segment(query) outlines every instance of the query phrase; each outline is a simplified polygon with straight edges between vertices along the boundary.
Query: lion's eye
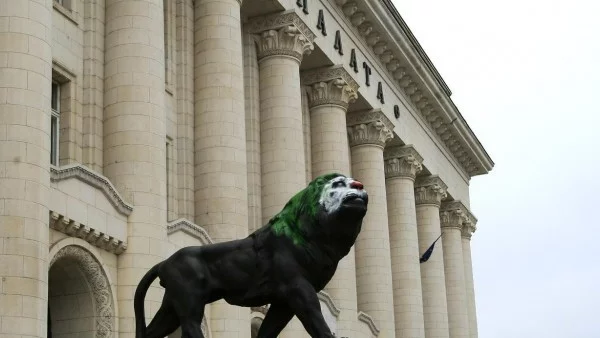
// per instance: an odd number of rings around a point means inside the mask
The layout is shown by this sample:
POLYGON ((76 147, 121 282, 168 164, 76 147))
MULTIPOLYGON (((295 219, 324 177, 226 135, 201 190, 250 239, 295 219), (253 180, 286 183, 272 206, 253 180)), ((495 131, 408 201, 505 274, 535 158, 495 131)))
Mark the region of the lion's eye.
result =
POLYGON ((341 187, 345 186, 345 183, 342 181, 336 181, 338 182, 334 182, 332 185, 333 188, 341 187))

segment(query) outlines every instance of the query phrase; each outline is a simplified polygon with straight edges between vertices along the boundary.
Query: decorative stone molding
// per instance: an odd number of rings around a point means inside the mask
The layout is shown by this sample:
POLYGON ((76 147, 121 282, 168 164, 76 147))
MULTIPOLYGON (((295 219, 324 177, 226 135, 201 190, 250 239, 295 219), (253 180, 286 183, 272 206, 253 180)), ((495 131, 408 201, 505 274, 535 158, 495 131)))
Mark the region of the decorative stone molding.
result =
POLYGON ((320 290, 317 294, 319 300, 323 301, 328 308, 332 315, 333 315, 337 318, 338 316, 339 318, 340 310, 335 304, 333 300, 330 296, 329 294, 324 291, 320 290))
POLYGON ((371 331, 373 335, 378 336, 380 332, 380 330, 376 324, 375 323, 372 317, 364 312, 360 311, 359 311, 357 316, 358 320, 367 324, 371 331))
POLYGON ((285 13, 254 18, 248 23, 249 31, 254 36, 257 41, 258 49, 258 59, 260 60, 266 57, 276 55, 285 55, 290 56, 301 62, 303 55, 308 54, 314 49, 313 41, 316 36, 297 14, 293 11, 286 11, 285 13))
POLYGON ((376 145, 383 148, 387 142, 393 138, 393 134, 392 131, 394 127, 393 123, 379 110, 372 110, 367 112, 361 111, 349 113, 347 119, 347 129, 349 137, 349 142, 351 147, 359 145, 368 144, 376 145))
POLYGON ((393 146, 385 149, 384 156, 385 174, 386 178, 403 177, 415 180, 416 176, 422 169, 423 157, 416 151, 412 145, 408 145, 406 146, 393 146))
POLYGON ((70 219, 65 216, 53 211, 50 211, 50 227, 69 236, 82 239, 94 246, 106 251, 119 255, 127 249, 127 244, 122 240, 121 240, 80 223, 70 219))
POLYGON ((114 320, 114 307, 112 294, 109 282, 101 265, 89 251, 78 245, 68 245, 57 252, 51 260, 50 267, 57 261, 61 259, 66 258, 73 260, 81 270, 85 276, 89 284, 94 300, 96 325, 95 329, 96 333, 95 338, 109 338, 113 336, 114 320))
POLYGON ((213 244, 214 242, 210 237, 205 229, 198 225, 184 218, 182 218, 169 222, 167 225, 167 234, 170 235, 176 232, 181 231, 197 239, 204 245, 213 244))
POLYGON ((461 230, 465 221, 468 220, 468 211, 466 207, 459 201, 450 201, 448 202, 442 202, 440 209, 440 222, 442 228, 453 228, 459 230, 461 230))
POLYGON ((346 70, 340 65, 322 68, 302 72, 302 80, 306 87, 308 95, 310 108, 321 105, 328 104, 332 104, 341 106, 347 110, 349 103, 354 102, 358 97, 358 84, 346 70))
POLYGON ((446 84, 392 4, 390 0, 384 0, 376 2, 341 0, 335 0, 340 13, 347 18, 349 25, 355 27, 358 35, 363 37, 365 44, 369 46, 374 60, 379 59, 382 68, 388 71, 391 79, 395 79, 399 89, 405 92, 409 104, 413 105, 415 110, 442 144, 457 160, 469 176, 485 174, 493 168, 493 163, 465 121, 456 107, 450 99, 451 91, 446 84), (394 25, 388 30, 378 30, 379 25, 394 25), (378 16, 384 16, 386 19, 379 19, 378 16), (418 68, 412 66, 416 61, 418 68))
POLYGON ((130 215, 133 209, 133 206, 125 201, 110 181, 105 177, 80 164, 73 164, 69 165, 59 167, 50 166, 50 176, 51 182, 57 182, 72 178, 76 178, 84 182, 101 190, 118 212, 126 216, 130 215))
POLYGON ((436 175, 429 175, 431 176, 419 177, 417 178, 415 184, 415 201, 416 205, 422 205, 431 204, 435 205, 439 207, 441 204, 441 200, 447 196, 447 185, 436 175))

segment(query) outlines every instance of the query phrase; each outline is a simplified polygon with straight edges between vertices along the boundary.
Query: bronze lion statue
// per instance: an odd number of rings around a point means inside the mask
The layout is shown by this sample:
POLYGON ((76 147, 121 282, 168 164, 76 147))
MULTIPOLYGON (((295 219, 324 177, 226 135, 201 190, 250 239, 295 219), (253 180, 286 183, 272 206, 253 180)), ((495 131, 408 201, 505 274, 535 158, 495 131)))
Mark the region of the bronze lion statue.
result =
POLYGON ((311 337, 334 337, 323 317, 317 295, 333 277, 339 261, 348 254, 361 230, 362 221, 367 211, 368 195, 360 182, 340 174, 333 173, 317 177, 304 189, 291 198, 284 208, 265 225, 245 238, 211 245, 185 247, 151 268, 141 280, 135 292, 134 305, 136 324, 136 338, 163 338, 181 326, 183 338, 203 338, 201 327, 205 305, 223 299, 229 304, 246 307, 254 307, 271 304, 258 333, 259 338, 276 338, 295 314, 311 337), (145 326, 144 299, 148 288, 157 277, 165 291, 161 306, 149 325, 145 326))

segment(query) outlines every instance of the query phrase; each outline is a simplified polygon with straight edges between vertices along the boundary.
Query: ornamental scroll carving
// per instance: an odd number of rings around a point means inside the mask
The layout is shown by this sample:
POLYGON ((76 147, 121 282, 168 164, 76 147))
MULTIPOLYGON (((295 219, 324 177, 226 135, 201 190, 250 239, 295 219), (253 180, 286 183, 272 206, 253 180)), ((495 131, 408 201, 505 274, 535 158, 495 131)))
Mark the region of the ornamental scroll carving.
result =
POLYGON ((423 205, 430 204, 435 205, 439 207, 441 204, 441 200, 447 196, 447 185, 437 176, 433 176, 420 177, 416 179, 415 186, 415 201, 416 205, 423 205))
POLYGON ((302 76, 303 83, 306 85, 310 108, 321 105, 328 104, 333 104, 341 106, 347 110, 349 103, 354 102, 358 97, 358 84, 342 66, 335 66, 333 67, 322 68, 304 72, 302 76))
POLYGON ((401 177, 409 178, 413 180, 416 178, 416 174, 422 170, 423 157, 411 146, 392 146, 394 147, 387 148, 384 153, 384 162, 385 176, 386 178, 401 177))
POLYGON ((95 338, 109 338, 113 336, 114 318, 114 307, 112 295, 109 282, 101 265, 87 249, 77 245, 68 245, 57 252, 52 259, 50 263, 50 267, 57 261, 64 258, 70 259, 77 264, 85 276, 93 295, 95 310, 96 331, 95 338))
POLYGON ((316 35, 310 29, 295 12, 291 11, 286 13, 256 18, 251 21, 248 25, 250 30, 257 42, 258 50, 258 59, 260 60, 266 57, 276 55, 285 55, 290 56, 301 62, 303 55, 308 54, 314 49, 313 41, 316 35))
POLYGON ((359 145, 370 144, 379 146, 383 148, 387 142, 393 138, 393 134, 392 131, 394 127, 392 123, 380 110, 365 112, 354 112, 348 115, 347 122, 347 129, 349 137, 350 147, 359 145))

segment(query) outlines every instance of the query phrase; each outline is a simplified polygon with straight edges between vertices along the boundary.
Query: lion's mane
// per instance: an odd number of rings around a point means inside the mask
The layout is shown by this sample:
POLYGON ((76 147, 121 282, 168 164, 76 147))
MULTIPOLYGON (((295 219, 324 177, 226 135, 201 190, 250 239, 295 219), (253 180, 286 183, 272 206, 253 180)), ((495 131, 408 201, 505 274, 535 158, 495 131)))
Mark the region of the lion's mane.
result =
POLYGON ((338 173, 329 173, 318 177, 309 183, 307 187, 300 191, 289 200, 281 211, 270 219, 266 226, 272 230, 276 235, 282 235, 287 237, 292 240, 295 245, 302 245, 306 243, 306 237, 311 227, 317 225, 317 214, 319 210, 319 199, 326 183, 337 176, 342 176, 338 173))

